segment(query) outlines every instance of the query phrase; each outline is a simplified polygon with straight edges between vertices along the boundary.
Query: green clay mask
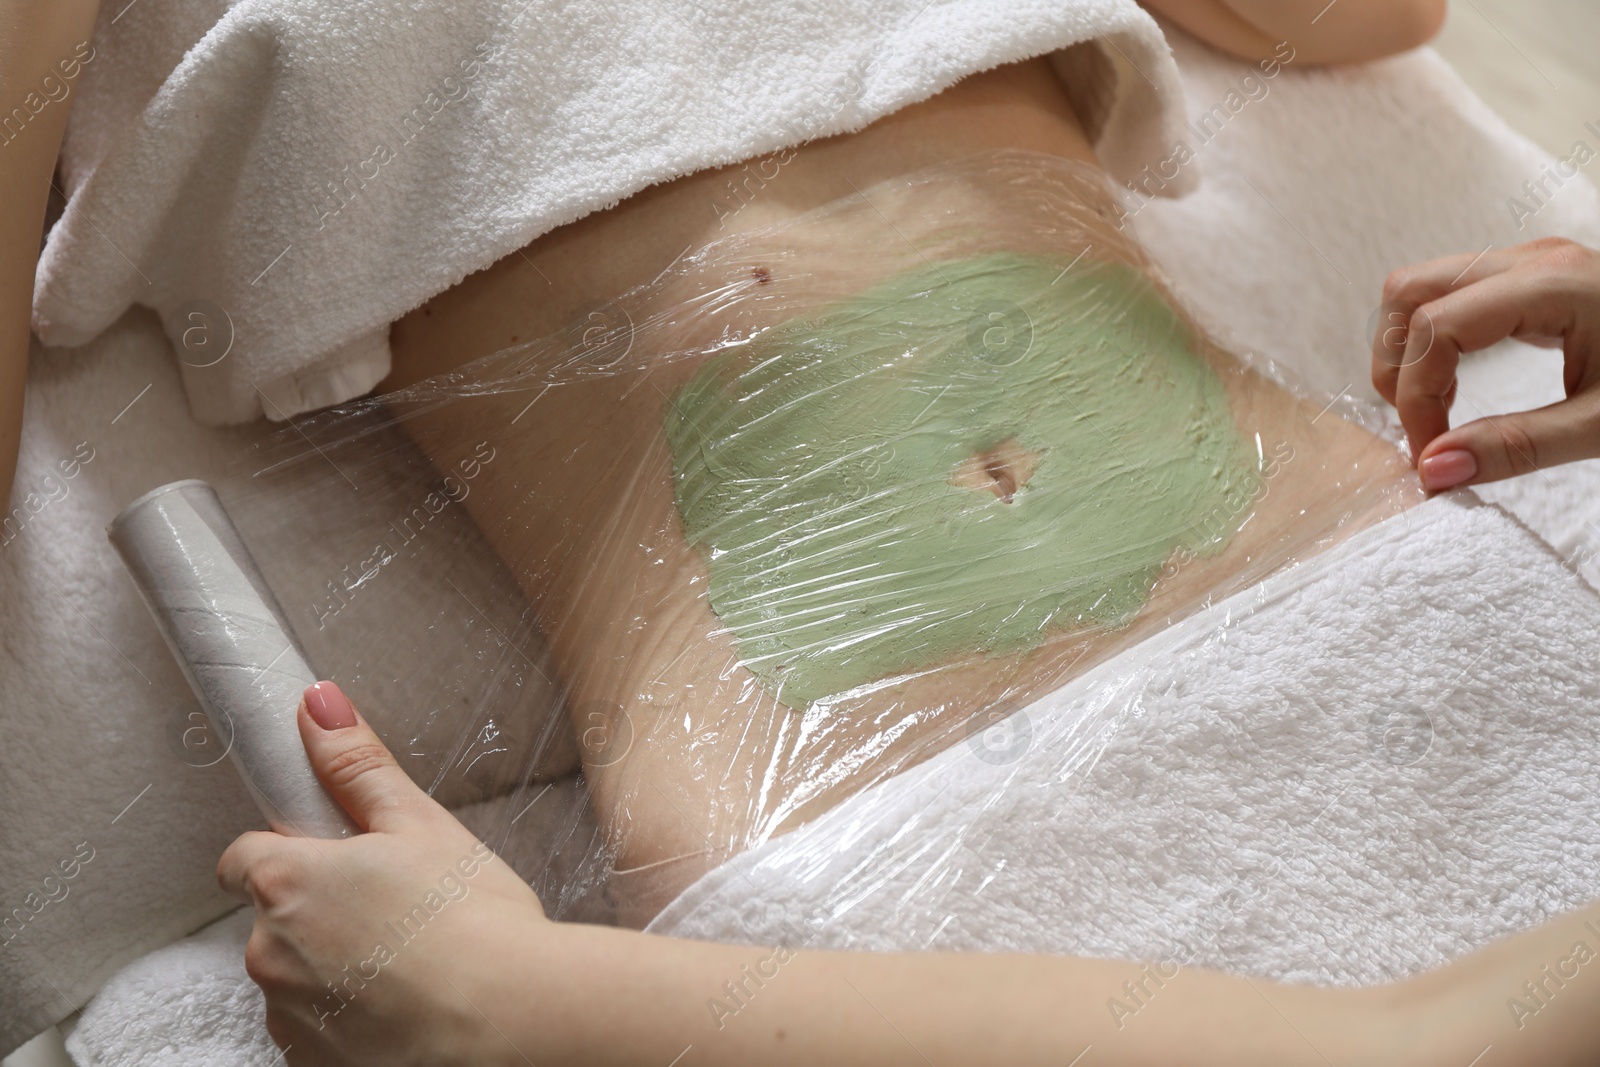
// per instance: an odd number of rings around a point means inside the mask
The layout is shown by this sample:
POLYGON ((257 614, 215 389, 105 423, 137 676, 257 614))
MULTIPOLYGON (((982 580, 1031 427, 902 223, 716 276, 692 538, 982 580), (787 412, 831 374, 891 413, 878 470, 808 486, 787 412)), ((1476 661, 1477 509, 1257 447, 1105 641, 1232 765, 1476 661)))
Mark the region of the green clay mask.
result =
POLYGON ((1178 549, 1199 555, 1222 547, 1217 531, 1255 491, 1258 458, 1233 421, 1221 380, 1193 350, 1187 328, 1146 279, 1131 267, 1085 260, 1073 267, 1022 255, 994 254, 910 270, 845 303, 779 326, 711 358, 670 401, 665 428, 674 457, 676 500, 686 535, 707 557, 710 605, 736 638, 742 663, 793 708, 879 680, 982 652, 1004 654, 1031 650, 1054 631, 1124 625, 1141 609, 1164 562, 1178 549))

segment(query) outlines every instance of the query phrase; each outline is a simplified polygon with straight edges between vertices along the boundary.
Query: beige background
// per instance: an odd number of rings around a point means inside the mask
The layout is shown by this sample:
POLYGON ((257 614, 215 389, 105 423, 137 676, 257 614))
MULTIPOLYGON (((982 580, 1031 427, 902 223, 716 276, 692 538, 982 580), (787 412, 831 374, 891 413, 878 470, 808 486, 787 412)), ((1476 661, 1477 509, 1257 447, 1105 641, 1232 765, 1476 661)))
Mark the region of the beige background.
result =
POLYGON ((1586 121, 1600 126, 1600 5, 1591 0, 1452 0, 1446 26, 1434 45, 1481 97, 1514 127, 1558 157, 1568 154, 1576 140, 1583 139, 1595 147, 1598 135, 1583 130, 1586 121))

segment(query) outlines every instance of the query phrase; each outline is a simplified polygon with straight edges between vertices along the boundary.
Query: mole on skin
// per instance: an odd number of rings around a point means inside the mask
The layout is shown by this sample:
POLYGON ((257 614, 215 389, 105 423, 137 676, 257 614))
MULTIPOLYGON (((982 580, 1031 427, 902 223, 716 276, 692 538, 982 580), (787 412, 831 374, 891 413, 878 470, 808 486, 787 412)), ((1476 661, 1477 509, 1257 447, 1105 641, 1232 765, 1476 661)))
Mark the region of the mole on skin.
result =
POLYGON ((1197 353, 1183 321, 1141 273, 1123 265, 1087 260, 1067 272, 1045 258, 998 253, 911 269, 850 300, 775 327, 712 357, 670 401, 664 423, 674 459, 675 497, 687 539, 707 558, 710 605, 736 638, 742 663, 789 707, 802 707, 873 681, 979 653, 1008 654, 1032 650, 1054 631, 1125 625, 1142 607, 1164 562, 1178 548, 1197 555, 1221 550, 1218 515, 1232 516, 1260 479, 1255 452, 1235 425, 1221 380, 1197 353))

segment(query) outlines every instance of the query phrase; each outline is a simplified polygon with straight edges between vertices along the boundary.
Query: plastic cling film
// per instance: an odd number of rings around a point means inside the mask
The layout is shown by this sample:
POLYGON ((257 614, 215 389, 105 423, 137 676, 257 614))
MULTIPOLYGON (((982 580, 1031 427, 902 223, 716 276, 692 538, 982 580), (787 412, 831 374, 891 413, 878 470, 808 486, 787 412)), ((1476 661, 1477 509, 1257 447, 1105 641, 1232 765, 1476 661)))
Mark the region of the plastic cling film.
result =
POLYGON ((260 810, 275 831, 295 836, 338 839, 360 831, 315 777, 294 720, 302 691, 316 680, 272 594, 214 492, 202 481, 182 481, 160 487, 132 502, 106 530, 208 718, 214 735, 222 740, 260 810))
POLYGON ((1120 264, 1087 263, 1070 272, 1049 258, 989 254, 912 269, 819 316, 797 319, 712 359, 671 400, 665 428, 673 450, 677 505, 688 539, 706 551, 711 609, 737 636, 742 663, 771 691, 796 707, 965 654, 1027 652, 1062 630, 1121 627, 1137 614, 1174 549, 1205 553, 1221 547, 1198 521, 1234 495, 1253 493, 1260 473, 1232 419, 1220 378, 1197 354, 1179 318, 1140 273, 1120 264), (1121 310, 1091 325, 1072 319, 1089 300, 1121 310), (994 349, 988 335, 997 329, 1022 335, 994 349))
POLYGON ((363 707, 408 768, 499 848, 517 855, 551 913, 643 924, 698 877, 754 846, 807 825, 842 800, 1011 721, 1019 744, 1069 744, 1066 777, 1094 763, 1093 739, 1030 737, 1012 714, 1213 603, 1420 500, 1396 443, 1369 432, 1351 408, 1294 388, 1274 366, 1213 344, 1118 221, 1117 201, 1091 166, 1009 151, 976 156, 889 181, 773 228, 744 231, 684 255, 651 283, 622 294, 560 332, 442 372, 405 390, 324 412, 269 440, 257 455, 256 492, 229 503, 295 623, 336 678, 371 690, 363 707))

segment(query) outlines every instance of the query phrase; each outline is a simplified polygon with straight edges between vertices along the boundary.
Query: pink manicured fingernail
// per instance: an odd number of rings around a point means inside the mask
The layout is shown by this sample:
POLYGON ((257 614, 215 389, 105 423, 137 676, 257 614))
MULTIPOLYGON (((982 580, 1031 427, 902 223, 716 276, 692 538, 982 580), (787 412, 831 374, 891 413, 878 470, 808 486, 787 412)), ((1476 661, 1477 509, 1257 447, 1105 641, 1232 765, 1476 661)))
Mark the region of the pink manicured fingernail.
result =
POLYGON ((1472 478, 1478 472, 1475 457, 1467 450, 1453 449, 1443 451, 1424 460, 1421 465, 1421 477, 1425 488, 1430 491, 1440 491, 1460 484, 1472 478))
POLYGON ((356 725, 356 718, 353 707, 339 688, 332 682, 320 681, 304 689, 303 697, 309 714, 322 729, 332 731, 356 725))

